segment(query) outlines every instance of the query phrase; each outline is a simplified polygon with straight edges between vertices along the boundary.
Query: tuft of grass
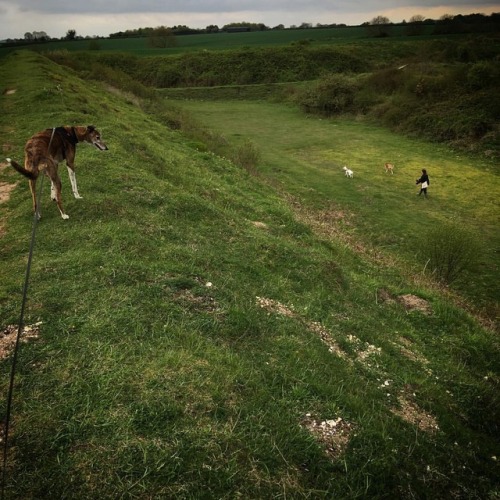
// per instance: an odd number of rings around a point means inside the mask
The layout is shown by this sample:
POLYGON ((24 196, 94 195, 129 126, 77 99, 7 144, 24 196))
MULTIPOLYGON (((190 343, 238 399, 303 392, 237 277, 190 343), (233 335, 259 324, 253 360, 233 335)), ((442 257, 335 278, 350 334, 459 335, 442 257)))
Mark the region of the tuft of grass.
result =
POLYGON ((477 237, 469 231, 463 229, 460 225, 453 224, 451 225, 444 225, 437 228, 432 228, 423 235, 420 252, 423 260, 427 259, 426 266, 431 273, 435 273, 438 279, 442 280, 445 284, 450 284, 455 281, 468 270, 473 270, 477 265, 479 260, 480 248, 477 237))

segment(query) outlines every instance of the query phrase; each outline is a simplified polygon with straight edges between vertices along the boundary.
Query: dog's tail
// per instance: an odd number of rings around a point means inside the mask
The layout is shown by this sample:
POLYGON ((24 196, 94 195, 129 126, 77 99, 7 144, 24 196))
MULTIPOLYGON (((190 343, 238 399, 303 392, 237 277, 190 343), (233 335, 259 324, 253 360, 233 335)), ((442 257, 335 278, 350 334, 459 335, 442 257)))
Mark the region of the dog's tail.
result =
POLYGON ((36 174, 32 172, 27 170, 15 161, 10 158, 6 158, 7 162, 17 171, 21 174, 28 178, 32 180, 36 178, 36 174))

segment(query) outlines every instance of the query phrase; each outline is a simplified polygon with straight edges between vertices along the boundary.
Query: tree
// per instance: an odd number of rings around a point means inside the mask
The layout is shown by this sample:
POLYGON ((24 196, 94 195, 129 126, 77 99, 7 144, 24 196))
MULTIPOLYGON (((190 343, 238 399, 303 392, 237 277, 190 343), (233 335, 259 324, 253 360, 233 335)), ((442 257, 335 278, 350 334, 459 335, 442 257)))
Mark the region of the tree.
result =
POLYGON ((377 16, 370 21, 370 24, 373 25, 379 26, 380 25, 386 25, 390 24, 390 20, 387 17, 379 15, 380 16, 377 16))
POLYGON ((385 37, 389 36, 390 32, 390 27, 391 23, 389 19, 385 16, 379 15, 372 19, 369 23, 367 29, 370 36, 379 37, 385 37))
POLYGON ((75 40, 76 38, 76 31, 73 29, 71 29, 67 31, 65 38, 67 40, 75 40))
POLYGON ((425 17, 421 15, 415 15, 410 18, 409 23, 422 23, 425 21, 425 17))
POLYGON ((406 35, 411 36, 421 35, 424 31, 424 24, 425 18, 421 15, 413 15, 410 19, 408 24, 406 28, 406 35))
POLYGON ((159 27, 154 29, 148 37, 148 46, 156 48, 162 48, 175 47, 177 42, 175 35, 172 29, 164 26, 159 27))

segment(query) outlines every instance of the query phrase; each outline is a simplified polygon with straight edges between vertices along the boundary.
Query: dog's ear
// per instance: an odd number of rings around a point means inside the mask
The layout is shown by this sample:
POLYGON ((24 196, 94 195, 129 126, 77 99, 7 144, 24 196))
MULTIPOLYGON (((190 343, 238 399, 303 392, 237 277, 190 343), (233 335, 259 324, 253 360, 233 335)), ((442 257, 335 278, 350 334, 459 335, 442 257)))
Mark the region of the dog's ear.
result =
POLYGON ((94 131, 95 130, 95 126, 91 125, 88 125, 87 128, 87 132, 90 133, 94 131))

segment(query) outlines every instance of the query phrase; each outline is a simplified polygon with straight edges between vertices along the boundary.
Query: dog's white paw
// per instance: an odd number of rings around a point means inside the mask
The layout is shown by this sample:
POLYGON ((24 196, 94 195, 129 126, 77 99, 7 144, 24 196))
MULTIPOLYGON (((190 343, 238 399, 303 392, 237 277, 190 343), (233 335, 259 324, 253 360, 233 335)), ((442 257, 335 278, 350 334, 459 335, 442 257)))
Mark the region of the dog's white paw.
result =
POLYGON ((78 193, 74 195, 75 199, 83 199, 83 197, 79 194, 78 193))
POLYGON ((12 161, 11 158, 6 158, 6 160, 10 165, 12 161))
POLYGON ((62 218, 66 220, 67 219, 69 219, 69 215, 65 214, 61 214, 62 218))

